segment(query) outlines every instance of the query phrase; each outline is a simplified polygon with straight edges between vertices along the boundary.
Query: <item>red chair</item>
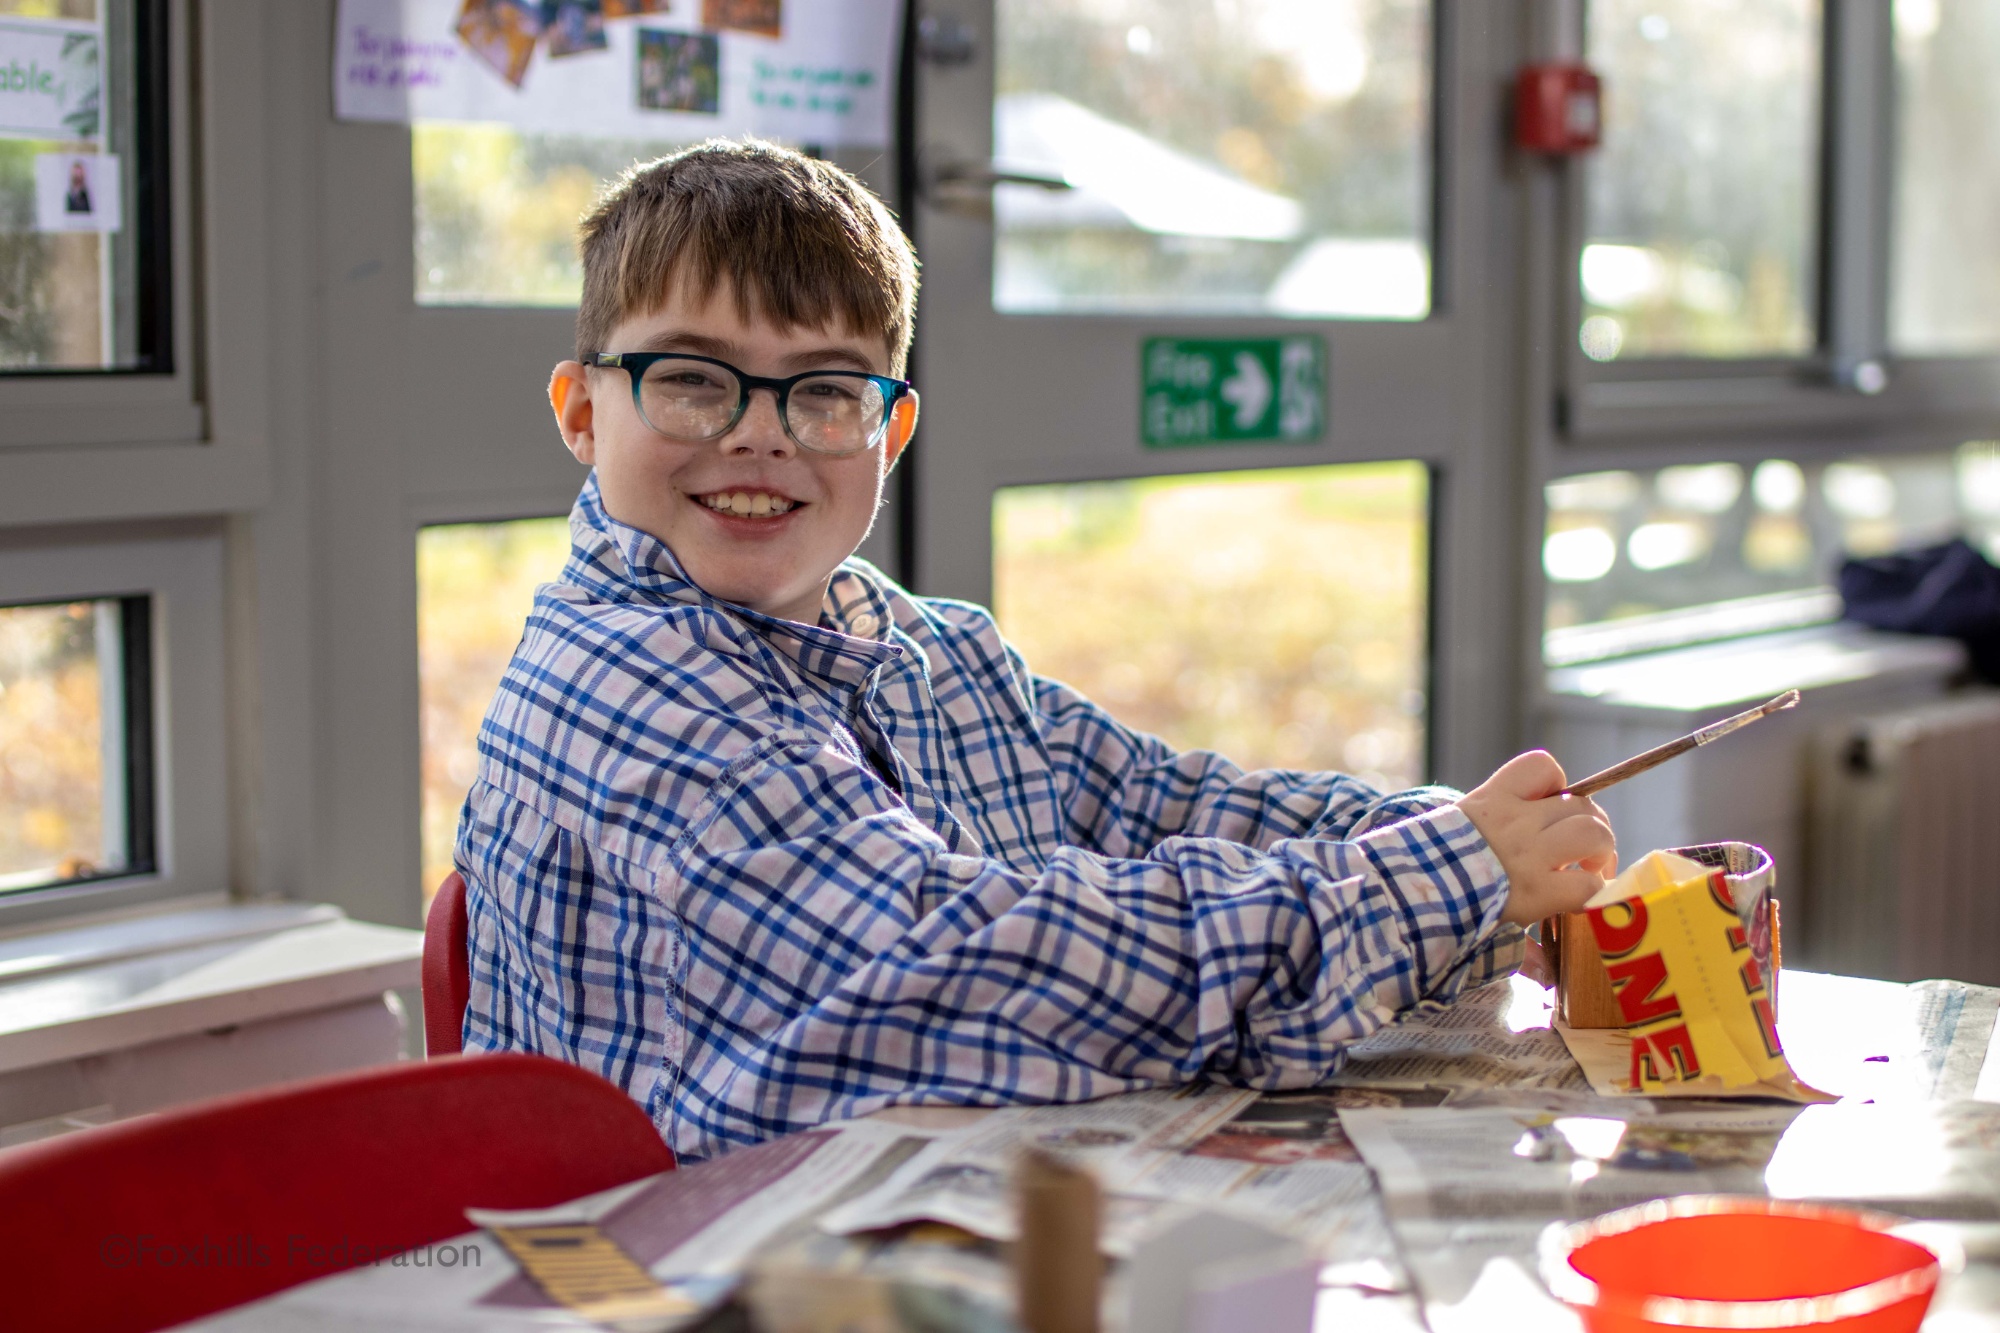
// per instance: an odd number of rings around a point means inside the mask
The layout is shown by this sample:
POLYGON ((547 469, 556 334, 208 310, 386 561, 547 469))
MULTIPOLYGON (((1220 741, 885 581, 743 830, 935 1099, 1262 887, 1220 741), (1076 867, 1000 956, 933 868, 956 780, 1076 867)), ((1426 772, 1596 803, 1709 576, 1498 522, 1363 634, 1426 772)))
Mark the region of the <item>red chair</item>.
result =
POLYGON ((463 1025, 470 990, 467 945, 466 885, 462 875, 455 869, 445 878, 434 897, 426 917, 422 963, 422 991, 426 1052, 433 1057, 461 1052, 463 1025))
POLYGON ((526 1054, 497 1054, 385 1066, 201 1103, 0 1152, 0 1327, 73 1333, 131 1333, 162 1328, 249 1301, 329 1273, 468 1232, 465 1207, 540 1208, 675 1167, 675 1159, 644 1112, 613 1084, 578 1067, 526 1054))

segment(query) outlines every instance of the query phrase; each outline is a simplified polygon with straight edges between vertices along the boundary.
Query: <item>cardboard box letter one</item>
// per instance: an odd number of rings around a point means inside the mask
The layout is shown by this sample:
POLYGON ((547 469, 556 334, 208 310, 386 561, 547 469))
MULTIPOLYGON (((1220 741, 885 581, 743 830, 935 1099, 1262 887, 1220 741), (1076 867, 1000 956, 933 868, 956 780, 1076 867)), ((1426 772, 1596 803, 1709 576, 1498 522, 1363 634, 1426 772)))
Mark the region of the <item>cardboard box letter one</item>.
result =
MULTIPOLYGON (((1672 849, 1668 853, 1708 866, 1744 922, 1749 959, 1768 989, 1771 1012, 1775 1017, 1781 951, 1774 862, 1763 848, 1738 841, 1672 849)), ((1629 1026, 1608 973, 1587 911, 1549 918, 1543 922, 1543 944, 1556 974, 1557 1018, 1572 1028, 1620 1028, 1629 1026)))

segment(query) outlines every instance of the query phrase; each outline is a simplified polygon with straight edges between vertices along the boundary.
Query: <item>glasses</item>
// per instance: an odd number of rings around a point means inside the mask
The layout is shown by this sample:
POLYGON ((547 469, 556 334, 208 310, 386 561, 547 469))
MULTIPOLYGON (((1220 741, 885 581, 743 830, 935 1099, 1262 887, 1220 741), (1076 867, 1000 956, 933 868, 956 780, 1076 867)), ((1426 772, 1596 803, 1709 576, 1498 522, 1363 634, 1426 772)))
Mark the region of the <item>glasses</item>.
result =
POLYGON ((727 435, 744 417, 752 389, 767 388, 775 393, 780 420, 788 437, 804 450, 832 456, 850 456, 874 447, 886 437, 893 406, 911 391, 907 381, 853 371, 817 371, 781 378, 753 376, 715 358, 676 353, 598 353, 585 357, 586 365, 627 370, 638 415, 657 433, 675 440, 704 441, 727 435))

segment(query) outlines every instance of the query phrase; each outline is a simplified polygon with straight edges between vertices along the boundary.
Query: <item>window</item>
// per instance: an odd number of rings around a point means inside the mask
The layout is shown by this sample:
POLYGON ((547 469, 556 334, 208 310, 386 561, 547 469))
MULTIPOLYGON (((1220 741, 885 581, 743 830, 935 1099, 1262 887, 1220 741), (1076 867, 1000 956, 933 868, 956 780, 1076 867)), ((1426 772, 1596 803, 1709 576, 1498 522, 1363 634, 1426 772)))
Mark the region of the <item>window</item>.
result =
POLYGON ((1582 318, 1578 336, 1584 354, 1595 361, 1674 356, 1721 357, 1794 356, 1811 352, 1817 339, 1815 310, 1822 18, 1817 0, 1592 0, 1588 10, 1587 58, 1605 79, 1604 142, 1587 167, 1586 236, 1580 259, 1582 318))
POLYGON ((0 63, 31 86, 8 94, 0 114, 0 371, 171 371, 164 0, 0 0, 0 63))
POLYGON ((417 549, 422 790, 422 891, 425 904, 451 868, 459 814, 477 767, 477 733, 506 666, 520 640, 537 585, 555 580, 570 550, 567 519, 554 517, 497 522, 433 526, 419 531, 417 549))
POLYGON ((1182 747, 1214 748, 1247 767, 1341 769, 1388 788, 1406 787, 1426 774, 1429 477, 1420 462, 1387 462, 1006 488, 994 500, 994 605, 1000 625, 1036 673, 1071 684, 1126 723, 1182 747))
POLYGON ((1423 0, 1246 0, 1209 6, 1138 0, 1109 5, 1070 0, 999 0, 994 153, 1001 166, 1062 177, 1073 189, 1003 186, 995 191, 994 307, 1013 313, 1156 311, 1421 319, 1431 308, 1431 14, 1423 0))
POLYGON ((1547 584, 1544 657, 1551 666, 1696 641, 1837 619, 1841 604, 1831 585, 1845 555, 1877 555, 1962 534, 1993 556, 2000 556, 2000 445, 1976 441, 1952 453, 1855 457, 1822 464, 1770 458, 1749 466, 1720 462, 1592 473, 1561 478, 1546 487, 1547 522, 1542 555, 1547 584))
POLYGON ((150 599, 144 596, 0 607, 0 894, 15 894, 62 884, 148 872, 154 868, 153 846, 150 599))
POLYGON ((1991 353, 2000 349, 2000 151, 2000 86, 1993 75, 2000 66, 2000 4, 1990 0, 1896 0, 1894 11, 1898 82, 1895 192, 1889 338, 1896 351, 1913 354, 1991 353))
POLYGON ((576 224, 606 185, 628 167, 673 150, 675 143, 595 139, 532 133, 497 124, 428 123, 412 126, 412 162, 415 193, 416 300, 435 305, 575 306, 581 296, 582 274, 576 246, 576 224))

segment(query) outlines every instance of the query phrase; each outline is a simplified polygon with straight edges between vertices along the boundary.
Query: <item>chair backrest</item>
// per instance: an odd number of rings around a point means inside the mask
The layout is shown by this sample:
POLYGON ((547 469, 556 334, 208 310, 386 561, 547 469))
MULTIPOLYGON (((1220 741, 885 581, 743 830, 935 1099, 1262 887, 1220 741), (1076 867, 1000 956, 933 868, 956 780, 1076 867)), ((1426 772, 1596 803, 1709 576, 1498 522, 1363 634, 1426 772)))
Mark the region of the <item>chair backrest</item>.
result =
POLYGON ((526 1054, 493 1054, 386 1066, 197 1104, 0 1151, 0 1326, 84 1333, 138 1333, 186 1321, 352 1266, 468 1232, 465 1207, 539 1208, 672 1168, 676 1161, 645 1113, 613 1084, 576 1066, 526 1054))
POLYGON ((466 884, 461 874, 454 869, 442 882, 426 915, 422 964, 422 991, 426 1052, 433 1057, 461 1052, 463 1024, 470 993, 467 935, 466 884))

